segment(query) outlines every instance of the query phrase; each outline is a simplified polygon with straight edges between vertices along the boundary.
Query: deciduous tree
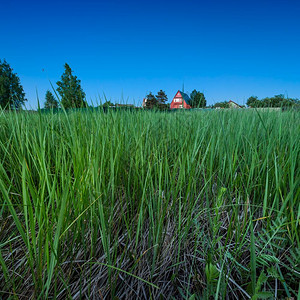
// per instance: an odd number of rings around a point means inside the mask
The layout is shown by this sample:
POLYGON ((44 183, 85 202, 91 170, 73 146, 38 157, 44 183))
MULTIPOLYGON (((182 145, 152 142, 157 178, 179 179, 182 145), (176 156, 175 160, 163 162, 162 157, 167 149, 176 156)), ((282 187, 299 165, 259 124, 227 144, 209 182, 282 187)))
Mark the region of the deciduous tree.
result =
POLYGON ((267 97, 260 99, 257 98, 259 97, 253 96, 249 97, 246 102, 247 106, 254 108, 265 107, 289 107, 297 105, 299 105, 299 100, 297 99, 286 97, 282 94, 281 94, 271 97, 267 97))
POLYGON ((113 107, 114 105, 115 104, 110 101, 106 101, 105 103, 104 101, 103 107, 113 107))
POLYGON ((191 107, 194 108, 201 108, 206 106, 206 100, 204 94, 194 89, 190 95, 191 101, 191 107))
POLYGON ((213 107, 216 108, 229 108, 229 102, 227 101, 223 101, 225 102, 219 102, 215 103, 213 107))
POLYGON ((258 105, 258 101, 259 101, 257 96, 252 96, 248 98, 246 104, 248 105, 246 106, 253 107, 257 107, 258 105))
POLYGON ((3 109, 20 109, 24 103, 27 99, 25 98, 25 94, 19 78, 16 73, 13 72, 13 70, 8 63, 4 59, 3 63, 0 59, 0 107, 3 109))

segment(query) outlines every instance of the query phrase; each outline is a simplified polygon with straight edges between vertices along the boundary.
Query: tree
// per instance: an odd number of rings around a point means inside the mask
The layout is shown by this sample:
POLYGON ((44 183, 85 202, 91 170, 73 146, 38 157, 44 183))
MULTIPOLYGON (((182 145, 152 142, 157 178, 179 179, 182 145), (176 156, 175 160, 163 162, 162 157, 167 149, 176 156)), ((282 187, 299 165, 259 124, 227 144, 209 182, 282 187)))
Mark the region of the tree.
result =
POLYGON ((111 102, 111 101, 107 101, 103 103, 103 107, 111 107, 115 105, 111 102))
POLYGON ((297 99, 290 98, 286 97, 282 94, 278 95, 276 95, 272 97, 266 97, 262 99, 258 99, 258 97, 252 96, 248 98, 246 103, 249 107, 253 108, 268 107, 290 107, 299 104, 299 100, 297 99))
POLYGON ((216 108, 229 108, 229 102, 227 101, 223 101, 225 102, 219 102, 215 103, 213 107, 216 108))
POLYGON ((192 108, 196 108, 205 107, 206 105, 206 100, 204 94, 194 89, 190 95, 191 101, 191 106, 192 108))
POLYGON ((282 94, 278 94, 280 95, 275 95, 275 96, 270 98, 270 107, 281 107, 285 105, 287 103, 285 102, 290 102, 285 100, 289 100, 288 98, 284 98, 286 97, 282 94))
POLYGON ((59 107, 59 103, 55 98, 51 92, 52 91, 47 90, 45 97, 45 101, 44 105, 45 109, 57 108, 59 107))
POLYGON ((148 108, 152 109, 157 107, 158 105, 158 101, 154 95, 153 95, 151 91, 146 97, 147 98, 146 107, 147 108, 148 108))
POLYGON ((258 100, 259 101, 257 96, 252 96, 248 98, 246 104, 248 105, 246 106, 253 107, 257 107, 258 104, 258 100))
POLYGON ((162 90, 161 90, 157 93, 156 97, 157 101, 157 104, 158 108, 164 110, 162 109, 167 109, 168 107, 167 103, 166 103, 168 100, 166 93, 162 90))
POLYGON ((0 107, 3 109, 20 109, 26 100, 25 95, 22 85, 20 84, 20 80, 16 73, 13 73, 13 70, 8 63, 4 59, 3 63, 0 59, 0 107))
POLYGON ((56 82, 58 86, 57 91, 61 97, 61 103, 64 108, 75 108, 86 107, 87 105, 86 101, 85 100, 85 94, 81 87, 81 82, 77 77, 72 74, 73 72, 69 65, 66 62, 64 66, 65 70, 61 77, 61 81, 56 82))

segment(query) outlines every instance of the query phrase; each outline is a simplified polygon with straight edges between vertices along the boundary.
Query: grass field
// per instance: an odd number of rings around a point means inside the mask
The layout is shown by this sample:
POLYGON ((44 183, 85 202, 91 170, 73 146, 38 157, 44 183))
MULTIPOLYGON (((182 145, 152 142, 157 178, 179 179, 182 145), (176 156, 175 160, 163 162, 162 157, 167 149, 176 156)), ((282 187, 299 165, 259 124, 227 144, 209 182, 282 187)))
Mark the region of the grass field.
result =
POLYGON ((112 112, 104 113, 90 111, 52 114, 0 113, 0 298, 21 299, 248 299, 299 297, 300 268, 299 264, 300 186, 300 115, 296 112, 260 112, 245 110, 164 113, 156 112, 112 112))

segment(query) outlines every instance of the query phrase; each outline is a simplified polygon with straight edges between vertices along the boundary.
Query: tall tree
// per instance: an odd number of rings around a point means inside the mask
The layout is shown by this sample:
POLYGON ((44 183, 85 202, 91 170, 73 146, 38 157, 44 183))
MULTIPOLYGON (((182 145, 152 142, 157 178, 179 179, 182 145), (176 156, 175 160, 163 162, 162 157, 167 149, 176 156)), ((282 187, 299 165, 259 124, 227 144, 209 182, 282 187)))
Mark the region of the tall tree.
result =
POLYGON ((13 70, 8 63, 4 59, 3 63, 0 59, 0 107, 3 109, 12 109, 10 108, 20 109, 24 103, 27 99, 25 98, 25 94, 19 78, 16 73, 13 73, 13 70))
POLYGON ((148 108, 152 109, 157 107, 158 105, 158 101, 154 95, 153 95, 151 91, 146 97, 147 101, 146 102, 146 108, 148 108))
POLYGON ((55 98, 51 92, 51 91, 48 90, 46 93, 45 97, 45 101, 44 106, 46 109, 57 108, 59 107, 59 103, 55 98))
POLYGON ((206 100, 204 94, 194 89, 190 95, 191 101, 191 107, 194 108, 201 108, 206 106, 206 100))
POLYGON ((64 108, 73 108, 86 107, 87 105, 86 101, 85 100, 85 94, 81 87, 81 82, 77 77, 72 74, 73 72, 69 65, 66 62, 64 66, 65 70, 61 77, 61 81, 56 82, 58 86, 57 90, 61 97, 61 103, 64 108))
POLYGON ((157 93, 156 97, 157 101, 157 104, 158 108, 163 109, 167 109, 168 107, 167 103, 166 103, 168 100, 166 93, 162 90, 161 90, 157 93))

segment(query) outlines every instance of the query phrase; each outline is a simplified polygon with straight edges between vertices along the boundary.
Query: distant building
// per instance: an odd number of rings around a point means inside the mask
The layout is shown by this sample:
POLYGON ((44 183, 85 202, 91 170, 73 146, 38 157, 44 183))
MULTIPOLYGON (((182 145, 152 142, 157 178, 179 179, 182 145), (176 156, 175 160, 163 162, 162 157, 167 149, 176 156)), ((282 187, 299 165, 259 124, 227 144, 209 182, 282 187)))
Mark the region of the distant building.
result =
POLYGON ((229 106, 229 108, 241 108, 243 107, 233 101, 231 99, 228 104, 229 106))
POLYGON ((170 107, 170 109, 190 109, 191 107, 191 100, 188 95, 183 92, 182 92, 178 90, 178 91, 172 101, 170 107))
POLYGON ((146 106, 147 98, 144 98, 143 100, 142 107, 145 108, 146 108, 146 106))

